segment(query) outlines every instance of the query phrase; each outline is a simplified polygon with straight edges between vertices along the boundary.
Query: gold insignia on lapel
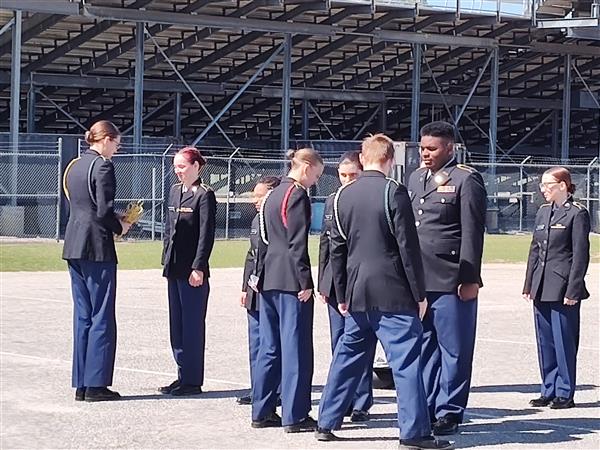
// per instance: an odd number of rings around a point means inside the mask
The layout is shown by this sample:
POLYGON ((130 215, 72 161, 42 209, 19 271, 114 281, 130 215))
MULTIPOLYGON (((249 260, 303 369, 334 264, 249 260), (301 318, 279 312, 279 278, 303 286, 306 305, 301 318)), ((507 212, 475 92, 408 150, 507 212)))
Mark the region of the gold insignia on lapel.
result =
POLYGON ((560 224, 551 225, 550 228, 553 229, 566 229, 566 226, 559 223, 560 224))
POLYGON ((443 171, 441 171, 434 176, 433 180, 435 184, 439 186, 444 184, 449 180, 449 176, 447 172, 443 171))
POLYGON ((448 186, 438 186, 437 191, 437 192, 442 193, 455 193, 456 191, 456 186, 454 185, 450 185, 448 186))

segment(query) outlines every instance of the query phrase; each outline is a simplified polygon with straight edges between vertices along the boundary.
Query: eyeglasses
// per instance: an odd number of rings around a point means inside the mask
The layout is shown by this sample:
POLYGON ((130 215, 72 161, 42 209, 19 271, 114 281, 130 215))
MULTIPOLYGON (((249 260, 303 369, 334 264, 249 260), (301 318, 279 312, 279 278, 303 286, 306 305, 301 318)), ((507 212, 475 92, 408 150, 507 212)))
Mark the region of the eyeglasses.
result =
POLYGON ((547 189, 553 185, 558 184, 560 184, 560 182, 541 182, 543 183, 539 183, 539 186, 540 190, 547 189))

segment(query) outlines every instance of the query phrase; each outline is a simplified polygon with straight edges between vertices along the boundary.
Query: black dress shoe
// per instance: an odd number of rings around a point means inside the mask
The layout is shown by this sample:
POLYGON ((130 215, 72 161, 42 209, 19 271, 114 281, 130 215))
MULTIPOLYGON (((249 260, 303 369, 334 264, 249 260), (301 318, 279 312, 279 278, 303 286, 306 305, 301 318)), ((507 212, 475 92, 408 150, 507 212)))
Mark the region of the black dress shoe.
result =
POLYGON ((574 399, 570 399, 562 397, 558 397, 554 399, 553 399, 550 405, 550 409, 567 409, 575 407, 574 399))
POLYGON ((333 434, 331 430, 324 428, 317 427, 316 431, 315 432, 315 436, 318 441, 334 441, 340 439, 335 435, 333 434))
POLYGON ((529 405, 533 406, 534 407, 543 407, 547 406, 553 401, 553 397, 546 397, 542 395, 538 398, 533 399, 529 401, 529 405))
POLYGON ((85 392, 84 399, 87 402, 93 402, 108 401, 119 400, 121 397, 119 393, 111 390, 105 387, 88 387, 85 392))
POLYGON ((263 419, 259 420, 253 420, 251 424, 252 428, 262 428, 281 427, 282 424, 280 416, 273 412, 268 416, 263 419))
POLYGON ((166 386, 158 387, 158 391, 163 394, 170 394, 173 389, 177 388, 180 384, 180 380, 178 379, 166 386))
POLYGON ((317 429, 317 423, 312 417, 308 416, 306 418, 296 424, 290 425, 284 427, 284 431, 287 433, 291 433, 312 432, 317 429))
POLYGON ((435 450, 447 450, 454 449, 453 444, 448 441, 444 440, 438 440, 431 437, 424 437, 426 438, 410 439, 401 439, 399 447, 406 450, 426 450, 430 449, 435 450))
POLYGON ((202 394, 201 386, 193 385, 181 384, 170 391, 170 395, 175 396, 189 396, 202 394))
POLYGON ((450 416, 444 416, 436 421, 432 428, 433 434, 436 435, 452 435, 458 433, 458 421, 450 416))
POLYGON ((85 394, 86 388, 84 387, 80 387, 82 388, 77 388, 75 394, 75 401, 84 401, 85 399, 85 394))
POLYGON ((238 397, 236 400, 237 404, 242 405, 251 405, 252 403, 252 399, 251 395, 246 395, 244 396, 238 397))
POLYGON ((370 420, 369 413, 368 411, 354 410, 351 415, 350 417, 350 421, 355 423, 360 422, 366 422, 370 420))

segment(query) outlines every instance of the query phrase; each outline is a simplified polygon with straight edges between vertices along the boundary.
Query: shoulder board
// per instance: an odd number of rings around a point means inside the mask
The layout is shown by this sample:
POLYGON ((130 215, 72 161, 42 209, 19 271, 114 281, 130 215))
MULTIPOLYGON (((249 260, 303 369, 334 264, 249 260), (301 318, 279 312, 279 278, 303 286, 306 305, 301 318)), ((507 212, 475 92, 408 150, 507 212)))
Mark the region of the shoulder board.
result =
POLYGON ((541 207, 544 207, 551 206, 551 203, 544 203, 546 204, 542 204, 541 207))
POLYGON ((307 191, 307 188, 305 187, 300 183, 296 181, 294 181, 294 186, 299 189, 301 189, 305 191, 307 191))
POLYGON ((572 201, 572 205, 581 210, 587 210, 587 208, 582 204, 578 202, 574 201, 573 203, 572 201))
POLYGON ((473 168, 469 166, 462 164, 458 164, 455 166, 459 169, 473 173, 477 172, 476 169, 473 168))
POLYGON ((391 182, 397 185, 398 186, 400 186, 400 183, 395 179, 388 177, 386 177, 386 180, 389 182, 391 182))

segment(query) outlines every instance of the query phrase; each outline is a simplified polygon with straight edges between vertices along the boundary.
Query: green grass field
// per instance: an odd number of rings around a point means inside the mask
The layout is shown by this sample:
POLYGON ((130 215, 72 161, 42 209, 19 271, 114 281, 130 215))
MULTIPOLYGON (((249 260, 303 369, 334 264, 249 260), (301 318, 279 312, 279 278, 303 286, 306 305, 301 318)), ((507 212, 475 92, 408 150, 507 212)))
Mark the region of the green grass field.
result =
MULTIPOLYGON (((30 242, 21 241, 17 243, 0 243, 0 272, 29 271, 57 271, 66 270, 66 263, 61 259, 62 243, 47 242, 42 243, 34 241, 30 242)), ((514 263, 525 262, 531 239, 530 235, 488 235, 485 240, 484 263, 514 263)), ((160 268, 160 259, 162 247, 162 242, 121 242, 117 243, 117 249, 119 260, 119 269, 155 269, 160 268)), ((249 243, 245 240, 232 240, 230 241, 217 241, 211 257, 211 268, 242 267, 249 243)), ((600 236, 594 234, 591 238, 592 250, 592 262, 600 263, 600 236)), ((318 260, 318 237, 310 237, 310 252, 311 260, 315 265, 318 260)))

